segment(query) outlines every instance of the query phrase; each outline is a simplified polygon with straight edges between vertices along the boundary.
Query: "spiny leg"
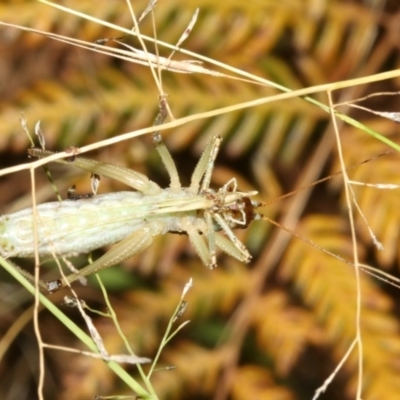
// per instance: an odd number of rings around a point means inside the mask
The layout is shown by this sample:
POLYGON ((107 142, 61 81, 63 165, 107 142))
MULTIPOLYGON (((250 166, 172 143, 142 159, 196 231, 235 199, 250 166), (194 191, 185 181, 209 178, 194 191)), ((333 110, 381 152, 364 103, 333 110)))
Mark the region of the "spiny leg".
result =
POLYGON ((163 228, 156 223, 146 223, 143 227, 134 232, 129 236, 117 244, 105 254, 94 262, 79 270, 79 273, 73 273, 67 276, 66 275, 66 280, 57 285, 56 281, 52 281, 48 282, 49 291, 54 291, 61 287, 67 286, 67 282, 71 283, 83 276, 90 275, 104 269, 115 265, 130 258, 134 255, 143 251, 152 244, 155 236, 160 234, 163 228))
POLYGON ((216 245, 217 247, 227 254, 233 257, 242 262, 246 263, 250 261, 251 257, 250 253, 245 254, 230 240, 220 234, 216 233, 215 235, 216 245))
MULTIPOLYGON (((209 188, 215 160, 219 150, 222 139, 220 136, 213 136, 208 143, 192 175, 190 189, 191 193, 194 194, 206 192, 209 188)), ((212 214, 206 210, 204 213, 207 227, 207 234, 208 248, 202 259, 205 264, 208 268, 215 268, 217 264, 216 259, 216 253, 215 232, 213 222, 212 214), (208 258, 205 262, 204 258, 208 258)), ((204 243, 203 239, 201 238, 197 241, 204 243)), ((198 250, 198 254, 200 255, 200 251, 198 250)), ((193 235, 193 240, 196 240, 193 235)))
POLYGON ((191 189, 191 193, 196 194, 200 191, 201 192, 209 188, 210 183, 216 157, 218 153, 222 139, 220 136, 213 136, 208 143, 200 159, 197 164, 195 169, 192 175, 190 189, 191 189), (200 187, 200 182, 201 184, 201 190, 200 187))
POLYGON ((170 178, 170 188, 176 192, 180 192, 181 188, 181 185, 177 169, 175 164, 170 153, 162 139, 161 133, 154 133, 153 136, 153 141, 159 154, 162 161, 167 171, 170 178))
MULTIPOLYGON (((146 195, 155 195, 161 193, 161 188, 154 182, 148 179, 145 175, 130 169, 94 160, 74 156, 70 161, 62 159, 59 159, 54 162, 67 165, 71 165, 98 175, 117 180, 141 192, 146 195)), ((32 157, 43 158, 55 153, 52 152, 34 148, 29 148, 28 152, 32 157)))
POLYGON ((213 215, 217 222, 220 226, 222 230, 226 233, 230 240, 233 246, 237 248, 242 255, 243 257, 243 261, 247 262, 251 259, 251 255, 249 253, 247 249, 244 245, 236 236, 226 221, 221 215, 217 214, 213 214, 213 215))
POLYGON ((246 248, 235 235, 224 218, 220 214, 216 214, 206 211, 205 212, 205 216, 207 227, 208 248, 210 261, 210 264, 209 268, 213 268, 217 266, 216 257, 216 247, 220 248, 226 253, 243 262, 250 262, 251 256, 246 248), (220 227, 227 235, 229 239, 222 236, 215 232, 214 227, 213 218, 215 218, 220 227))
POLYGON ((207 230, 208 248, 209 250, 211 267, 209 268, 213 268, 216 267, 217 263, 216 258, 216 247, 215 236, 216 234, 214 229, 212 215, 210 212, 206 211, 205 210, 204 215, 206 220, 207 230))
POLYGON ((191 244, 195 250, 197 254, 203 263, 207 268, 212 269, 216 267, 215 263, 212 263, 209 249, 206 244, 203 238, 194 226, 191 225, 187 227, 186 231, 188 235, 191 244))
MULTIPOLYGON (((152 136, 153 136, 153 141, 159 154, 162 161, 169 175, 170 179, 170 187, 173 191, 178 192, 181 190, 181 185, 177 169, 175 164, 169 151, 163 142, 162 137, 160 131, 155 131, 152 136)), ((166 101, 165 96, 160 96, 159 107, 159 112, 154 122, 153 126, 161 125, 165 120, 168 115, 167 105, 166 101)))

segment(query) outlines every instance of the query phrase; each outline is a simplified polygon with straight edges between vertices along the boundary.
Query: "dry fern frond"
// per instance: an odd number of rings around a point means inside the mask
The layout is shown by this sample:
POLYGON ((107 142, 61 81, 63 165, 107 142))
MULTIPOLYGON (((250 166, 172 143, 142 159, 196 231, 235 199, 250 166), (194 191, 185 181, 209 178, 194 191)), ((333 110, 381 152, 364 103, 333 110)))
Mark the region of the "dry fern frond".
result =
POLYGON ((288 388, 277 384, 274 380, 270 372, 266 369, 256 365, 245 365, 237 370, 234 379, 234 383, 232 389, 232 400, 250 400, 254 399, 263 400, 291 400, 296 398, 295 394, 288 388))
MULTIPOLYGON (((286 279, 292 280, 304 302, 315 311, 316 317, 325 326, 327 338, 332 342, 334 356, 338 358, 342 356, 355 336, 356 296, 355 276, 352 268, 335 259, 327 257, 321 253, 311 254, 299 241, 291 245, 283 262, 280 275, 286 279)), ((399 392, 399 385, 395 377, 398 373, 397 360, 400 354, 400 326, 393 313, 393 303, 383 291, 377 287, 368 275, 361 274, 361 288, 362 298, 361 321, 363 348, 364 376, 367 381, 364 391, 366 398, 374 398, 385 382, 386 387, 385 392, 389 397, 399 392), (390 347, 383 346, 384 342, 391 343, 390 347), (367 380, 369 376, 373 377, 372 381, 367 380)), ((343 231, 343 222, 334 218, 318 217, 311 217, 302 223, 300 232, 310 239, 323 244, 324 248, 336 253, 347 254, 347 258, 351 257, 352 250, 349 245, 350 239, 343 231), (324 234, 329 228, 330 233, 324 241, 324 234), (336 238, 331 237, 335 229, 337 233, 336 238)), ((345 367, 350 375, 357 374, 357 355, 354 351, 345 367)), ((355 375, 348 386, 348 392, 353 395, 355 388, 351 382, 356 380, 355 375)), ((363 249, 359 248, 361 260, 363 249)))
MULTIPOLYGON (((179 367, 176 371, 160 371, 154 374, 154 384, 161 398, 181 399, 204 395, 209 399, 224 383, 224 370, 227 366, 227 347, 217 345, 218 339, 229 335, 225 327, 241 311, 235 307, 253 293, 254 276, 260 279, 254 309, 245 309, 250 321, 243 328, 243 338, 233 338, 238 354, 238 367, 233 373, 232 398, 290 399, 300 395, 277 385, 270 374, 295 374, 309 345, 330 344, 327 357, 308 366, 318 377, 304 385, 315 387, 321 384, 320 366, 341 359, 354 337, 356 301, 354 274, 351 267, 323 255, 310 246, 303 247, 296 238, 288 245, 286 258, 279 257, 266 268, 270 254, 261 254, 265 248, 287 247, 274 243, 275 231, 263 220, 238 234, 255 257, 251 266, 238 265, 222 255, 217 271, 205 271, 199 262, 193 261, 185 237, 163 237, 147 252, 126 265, 151 283, 122 296, 123 301, 115 306, 123 330, 137 353, 154 354, 167 320, 175 306, 184 282, 194 276, 194 285, 185 316, 199 324, 196 338, 189 329, 181 331, 164 354, 162 365, 173 364, 179 367), (260 364, 239 364, 260 354, 273 361, 271 371, 260 364), (252 328, 257 339, 255 348, 247 349, 251 338, 246 334, 252 328), (204 326, 217 319, 218 323, 210 333, 204 326), (211 343, 216 348, 206 349, 203 343, 211 343)), ((201 9, 197 24, 185 44, 186 48, 276 81, 292 89, 379 72, 382 65, 398 67, 393 50, 397 51, 398 41, 375 41, 375 33, 389 28, 376 11, 363 4, 313 1, 215 2, 200 0, 192 3, 172 1, 156 6, 157 38, 175 44, 197 6, 201 9)), ((156 111, 158 94, 148 69, 50 42, 47 38, 0 28, 9 50, 0 69, 0 80, 8 83, 2 91, 0 146, 3 161, 10 165, 22 162, 21 158, 10 160, 14 153, 21 155, 28 146, 19 125, 20 111, 24 111, 30 124, 41 118, 48 145, 57 149, 90 142, 152 124, 156 111)), ((220 186, 233 176, 238 178, 241 189, 254 188, 260 191, 262 200, 290 191, 307 161, 321 150, 316 144, 324 137, 329 115, 299 98, 194 121, 165 134, 167 144, 185 175, 211 134, 220 134, 225 138, 212 184, 220 186)), ((362 274, 362 338, 364 342, 364 399, 397 398, 399 391, 397 376, 400 334, 392 299, 362 274)), ((266 96, 277 91, 243 82, 200 75, 177 75, 166 71, 163 75, 163 85, 175 119, 266 96)), ((0 19, 81 38, 88 41, 120 35, 111 29, 73 17, 34 2, 10 2, 0 7, 0 19)), ((304 236, 348 259, 352 256, 347 220, 336 215, 340 207, 330 193, 313 200, 303 213, 310 218, 299 222, 293 217, 290 227, 304 236), (320 216, 321 203, 333 217, 320 216)), ((375 233, 387 248, 387 252, 375 256, 386 266, 396 259, 398 217, 395 199, 369 188, 356 195, 375 233)), ((137 141, 120 143, 101 152, 98 158, 130 166, 153 175, 154 180, 163 182, 151 147, 137 141)), ((86 382, 72 380, 72 390, 64 393, 70 400, 80 385, 89 384, 91 395, 117 392, 110 387, 114 381, 101 362, 80 358, 83 362, 78 373, 86 382)), ((133 24, 124 2, 73 0, 69 6, 130 29, 133 24)), ((377 142, 368 144, 351 129, 341 127, 342 142, 347 152, 346 166, 358 163, 377 150, 377 142)), ((364 182, 377 173, 376 181, 397 182, 391 159, 378 167, 356 169, 352 176, 364 182)), ((122 342, 108 322, 97 320, 109 353, 122 353, 122 342)), ((348 396, 353 398, 358 360, 352 356, 343 370, 348 396)), ((318 176, 332 154, 333 139, 312 166, 318 176)), ((376 119, 367 123, 381 132, 393 134, 393 123, 376 119)), ((7 202, 21 194, 8 180, 0 192, 7 202)), ((270 205, 267 215, 286 215, 289 207, 284 203, 270 205)), ((369 237, 364 233, 358 244, 361 256, 369 254, 369 237)), ((149 18, 140 25, 143 33, 153 35, 149 18)), ((137 13, 144 9, 146 1, 133 3, 137 13)), ((320 101, 327 103, 326 92, 313 96, 320 101)), ((137 47, 136 39, 130 37, 124 42, 137 47)), ((105 191, 112 190, 110 183, 101 184, 105 191)), ((391 36, 396 39, 397 27, 394 23, 391 36)), ((187 59, 177 51, 173 58, 187 59)), ((170 54, 160 46, 160 55, 170 54)), ((347 393, 340 387, 340 399, 347 393)))
MULTIPOLYGON (((382 252, 374 246, 373 250, 379 265, 388 269, 397 261, 399 265, 400 259, 398 251, 400 215, 398 204, 400 199, 400 188, 390 189, 352 185, 356 199, 373 233, 382 244, 384 248, 382 252)), ((350 175, 351 180, 371 185, 378 184, 400 185, 399 175, 393 166, 397 161, 397 154, 392 152, 362 168, 355 169, 350 175)), ((359 158, 360 151, 365 158, 376 156, 387 150, 381 143, 352 129, 346 128, 342 134, 345 151, 346 162, 350 164, 359 158)), ((388 137, 392 137, 396 140, 398 136, 397 130, 391 121, 380 119, 372 119, 367 125, 377 129, 388 137)), ((359 213, 356 213, 356 220, 358 231, 363 241, 372 248, 372 242, 371 235, 366 226, 365 222, 359 213)))
POLYGON ((286 293, 276 290, 268 293, 259 298, 253 311, 253 325, 259 347, 265 354, 274 359, 274 368, 277 374, 284 376, 288 374, 306 347, 312 344, 317 345, 323 344, 324 340, 322 330, 316 326, 314 316, 306 310, 298 307, 290 306, 290 299, 286 293))
POLYGON ((201 347, 194 343, 186 341, 187 342, 180 342, 178 345, 168 349, 164 353, 164 359, 165 365, 173 365, 177 369, 170 371, 166 371, 155 374, 153 383, 154 387, 161 398, 169 399, 188 398, 198 396, 211 396, 214 389, 218 382, 218 374, 222 360, 222 352, 219 350, 208 349, 201 347))

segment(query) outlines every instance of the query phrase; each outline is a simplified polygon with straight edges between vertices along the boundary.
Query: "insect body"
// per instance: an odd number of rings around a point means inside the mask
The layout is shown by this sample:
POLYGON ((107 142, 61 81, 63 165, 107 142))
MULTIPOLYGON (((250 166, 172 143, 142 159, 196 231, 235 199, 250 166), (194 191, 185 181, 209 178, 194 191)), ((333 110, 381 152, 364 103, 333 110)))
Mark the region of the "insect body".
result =
MULTIPOLYGON (((133 192, 123 192, 111 193, 75 200, 67 200, 42 204, 36 207, 36 221, 32 207, 0 218, 0 254, 4 257, 34 257, 36 247, 39 256, 60 255, 65 256, 89 252, 102 246, 117 243, 110 251, 77 273, 72 273, 60 282, 61 286, 102 269, 116 264, 142 251, 151 245, 155 236, 170 232, 187 234, 191 243, 204 264, 209 268, 216 267, 216 249, 218 248, 241 261, 247 262, 252 258, 245 247, 237 238, 231 229, 238 227, 246 227, 251 221, 261 217, 254 211, 261 203, 249 199, 258 192, 238 192, 235 178, 216 191, 209 188, 214 163, 222 139, 216 136, 209 142, 193 173, 190 186, 182 189, 175 165, 159 134, 153 136, 158 151, 171 179, 170 188, 163 189, 143 175, 135 171, 109 164, 78 157, 70 161, 58 160, 57 162, 75 166, 95 174, 117 179, 137 190, 133 192), (34 230, 37 229, 37 243, 35 247, 34 230), (216 232, 223 231, 226 237, 216 232)), ((30 149, 29 153, 36 157, 45 157, 49 152, 37 149, 30 149)))

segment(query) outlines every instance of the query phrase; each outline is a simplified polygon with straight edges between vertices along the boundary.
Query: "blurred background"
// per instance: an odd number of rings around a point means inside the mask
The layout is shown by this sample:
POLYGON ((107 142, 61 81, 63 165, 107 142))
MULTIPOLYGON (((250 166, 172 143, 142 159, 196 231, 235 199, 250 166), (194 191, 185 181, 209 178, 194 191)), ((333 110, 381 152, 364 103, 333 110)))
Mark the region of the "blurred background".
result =
MULTIPOLYGON (((237 233, 254 257, 246 266, 221 253, 217 270, 209 271, 202 266, 185 236, 164 235, 145 252, 101 273, 122 328, 137 355, 153 358, 185 283, 192 277, 195 285, 188 295, 188 307, 180 321, 192 320, 164 349, 159 367, 175 366, 175 370, 159 370, 152 378, 159 399, 272 400, 310 399, 335 368, 355 338, 356 288, 353 268, 262 220, 237 233)), ((158 3, 154 13, 158 39, 175 45, 198 6, 200 10, 198 21, 182 47, 294 89, 362 77, 399 68, 399 5, 397 1, 325 0, 171 1, 158 3)), ((186 185, 210 135, 220 134, 224 139, 211 184, 217 188, 236 176, 241 190, 259 190, 259 199, 272 202, 262 211, 319 246, 351 261, 352 243, 340 176, 309 191, 301 191, 280 202, 272 199, 340 169, 329 115, 299 97, 192 122, 162 134, 186 185)), ((0 168, 29 162, 26 151, 30 145, 19 123, 22 111, 33 134, 35 123, 40 120, 48 150, 59 151, 92 143, 153 124, 158 105, 158 92, 148 68, 8 27, 0 26, 0 168)), ((398 289, 362 273, 363 400, 399 398, 400 341, 398 289)), ((2 270, 0 274, 0 391, 2 399, 37 399, 38 349, 32 321, 32 297, 2 270)), ((175 119, 271 95, 273 89, 205 75, 163 72, 163 86, 175 119)), ((45 350, 45 399, 89 399, 95 396, 132 395, 102 361, 52 350, 45 350)), ((362 187, 355 191, 357 200, 374 233, 386 249, 377 251, 360 215, 356 217, 360 261, 399 276, 399 190, 385 191, 362 187)), ((88 41, 120 36, 119 32, 34 1, 1 1, 0 20, 88 41)), ((165 188, 169 179, 149 136, 119 143, 85 155, 141 171, 165 188)), ((351 126, 338 124, 347 167, 389 150, 386 145, 351 126)), ((72 0, 58 3, 128 29, 133 26, 126 1, 72 0)), ((26 171, 0 177, 0 214, 5 214, 31 205, 30 178, 26 171)), ((400 183, 395 165, 399 156, 394 152, 348 172, 353 180, 374 183, 400 183)), ((353 352, 320 399, 355 399, 358 371, 357 350, 353 352)), ((43 309, 39 317, 44 342, 82 349, 71 334, 43 309)), ((70 168, 51 165, 52 175, 63 197, 73 183, 79 192, 90 192, 90 175, 70 168)), ((388 119, 344 106, 339 110, 398 143, 398 124, 388 119)), ((335 102, 345 102, 378 92, 398 92, 400 83, 398 78, 333 92, 335 102)), ((110 354, 125 353, 123 342, 109 319, 92 315, 110 354)), ((93 308, 105 311, 104 300, 94 279, 86 287, 75 285, 78 294, 93 308)), ((361 104, 375 111, 396 112, 399 108, 398 96, 379 96, 368 99, 361 104)), ((37 202, 56 200, 55 194, 43 172, 36 171, 37 202)), ((45 261, 41 269, 44 281, 59 277, 53 263, 45 261)), ((128 189, 118 182, 101 179, 101 193, 128 189)), ((140 25, 143 34, 154 36, 150 15, 140 25)), ((65 313, 86 329, 78 311, 64 307, 65 313)), ((143 0, 131 2, 137 16, 148 5, 143 0)), ((15 260, 18 264, 32 271, 32 260, 15 260)), ((65 290, 49 297, 59 306, 65 290)), ((86 256, 72 260, 78 268, 87 264, 86 256)), ((140 49, 137 39, 128 37, 123 42, 140 49)), ((322 92, 313 97, 327 104, 327 94, 322 92)), ((175 53, 174 60, 188 60, 187 56, 175 53)), ((160 48, 160 55, 169 56, 168 50, 160 48)), ((127 367, 129 373, 136 374, 135 368, 127 367)))

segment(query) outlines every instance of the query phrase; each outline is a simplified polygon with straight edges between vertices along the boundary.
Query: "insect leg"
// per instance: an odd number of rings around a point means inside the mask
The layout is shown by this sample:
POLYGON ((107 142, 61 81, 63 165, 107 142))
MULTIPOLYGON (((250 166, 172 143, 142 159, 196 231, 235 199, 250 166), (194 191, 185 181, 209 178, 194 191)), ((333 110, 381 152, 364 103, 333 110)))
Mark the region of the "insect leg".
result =
MULTIPOLYGON (((80 157, 74 157, 70 161, 62 159, 55 160, 55 162, 67 165, 72 165, 83 170, 88 171, 92 173, 110 178, 115 179, 141 192, 146 195, 155 195, 161 193, 162 189, 154 182, 148 179, 145 175, 130 169, 106 163, 80 157)), ((28 149, 28 154, 34 157, 43 158, 55 153, 35 148, 28 149)))
POLYGON ((160 132, 153 133, 153 141, 164 165, 169 175, 170 179, 170 188, 176 192, 179 192, 181 189, 181 185, 178 173, 176 166, 168 149, 163 141, 160 132))
MULTIPOLYGON (((181 190, 181 185, 179 177, 176 166, 173 160, 169 151, 163 142, 161 134, 159 130, 153 132, 153 141, 159 154, 162 161, 169 175, 170 179, 170 187, 173 191, 178 192, 181 190)), ((161 95, 159 98, 159 112, 154 122, 153 126, 157 126, 163 124, 168 115, 168 105, 166 99, 166 95, 161 95)))
POLYGON ((209 249, 206 244, 203 238, 199 233, 195 227, 190 225, 185 228, 191 244, 195 250, 199 257, 207 268, 212 269, 216 267, 216 261, 212 262, 209 249))
MULTIPOLYGON (((250 253, 248 251, 241 241, 238 239, 231 229, 228 224, 222 216, 218 214, 213 214, 214 217, 220 226, 222 230, 226 233, 230 240, 233 247, 237 248, 242 255, 241 261, 247 262, 250 261, 251 257, 250 253)), ((228 252, 230 255, 231 253, 224 249, 224 251, 228 252)))
POLYGON ((208 248, 210 255, 210 259, 211 265, 215 266, 217 265, 216 256, 216 244, 215 239, 216 233, 214 229, 212 217, 211 213, 207 211, 204 212, 207 228, 207 232, 208 248))
POLYGON ((235 258, 240 261, 245 263, 249 262, 251 258, 250 254, 243 254, 243 253, 232 241, 221 235, 217 233, 215 235, 216 246, 226 253, 227 254, 235 258))
MULTIPOLYGON (((77 273, 73 273, 67 276, 65 283, 64 279, 61 284, 57 288, 52 290, 53 292, 60 287, 66 286, 67 282, 72 283, 80 277, 89 275, 117 264, 143 251, 152 244, 155 236, 161 234, 163 229, 163 222, 153 222, 151 223, 145 223, 142 228, 139 229, 117 244, 105 254, 91 264, 83 268, 77 273)), ((55 287, 54 281, 48 282, 48 287, 55 287)))
POLYGON ((197 164, 192 176, 191 181, 190 189, 193 194, 197 194, 199 191, 201 181, 201 191, 208 189, 211 180, 211 176, 213 169, 215 160, 219 150, 222 139, 220 136, 213 136, 207 145, 200 159, 197 164))

